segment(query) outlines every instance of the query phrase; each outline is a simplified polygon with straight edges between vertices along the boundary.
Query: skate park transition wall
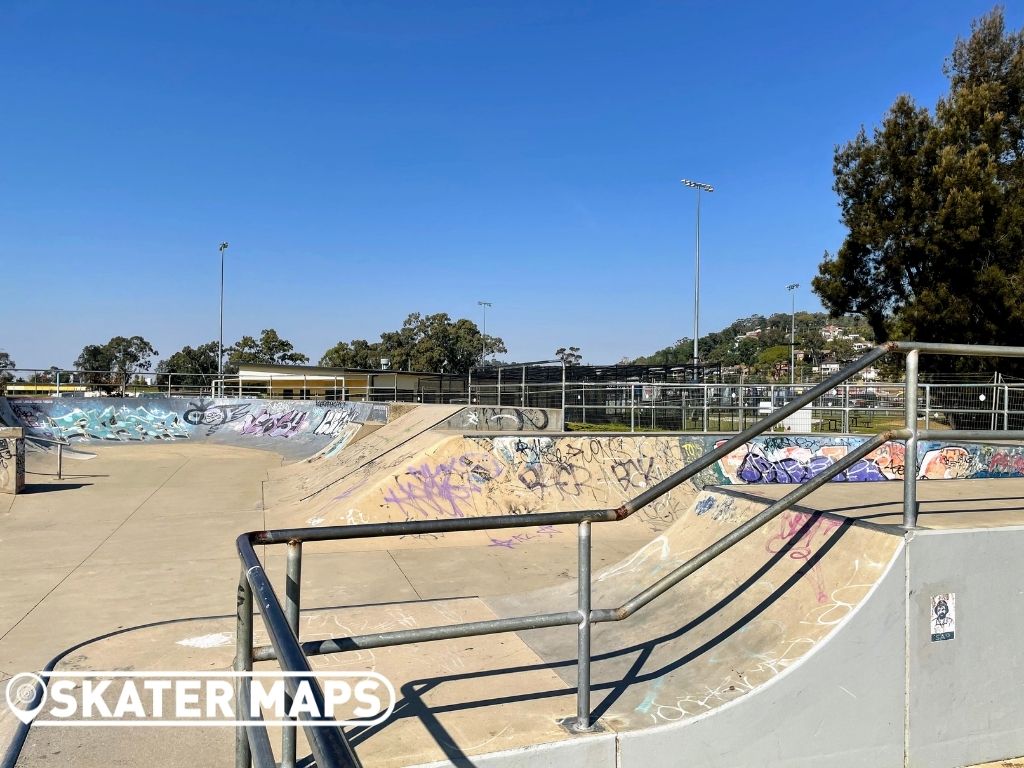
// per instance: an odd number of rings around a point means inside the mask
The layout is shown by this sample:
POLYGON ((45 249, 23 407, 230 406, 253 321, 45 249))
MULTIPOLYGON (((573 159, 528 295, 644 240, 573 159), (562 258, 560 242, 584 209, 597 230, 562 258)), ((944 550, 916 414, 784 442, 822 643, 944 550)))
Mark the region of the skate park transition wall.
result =
MULTIPOLYGON (((0 423, 24 428, 31 447, 46 449, 52 442, 32 442, 32 437, 67 443, 202 440, 274 450, 289 458, 301 458, 317 452, 357 424, 387 424, 391 414, 391 404, 356 401, 251 400, 232 398, 96 398, 0 399, 0 423)), ((808 481, 868 438, 859 436, 766 433, 726 457, 702 475, 703 484, 796 484, 808 481)), ((919 445, 919 479, 951 479, 1024 477, 1024 445, 922 441, 919 445)), ((559 432, 563 429, 562 414, 556 409, 467 406, 436 424, 437 429, 470 434, 521 432, 559 432)), ((892 440, 836 478, 835 482, 862 482, 900 480, 904 477, 904 445, 892 440)), ((727 435, 646 434, 673 445, 681 459, 692 460, 720 444, 727 435)), ((556 448, 551 438, 529 438, 523 435, 521 449, 542 455, 556 448)), ((640 464, 622 470, 644 475, 645 466, 640 464)), ((628 442, 639 435, 621 435, 614 438, 628 442)), ((593 440, 607 440, 611 435, 593 435, 593 440)), ((581 440, 587 433, 570 433, 581 440)))
MULTIPOLYGON (((133 442, 203 440, 273 450, 289 458, 301 458, 318 452, 358 424, 384 425, 390 420, 392 405, 388 403, 323 400, 262 400, 258 399, 149 397, 145 398, 80 398, 0 399, 0 424, 24 428, 30 447, 47 451, 54 442, 67 444, 83 442, 133 442)), ((463 407, 438 427, 459 430, 561 430, 561 412, 534 408, 494 407, 463 407)))

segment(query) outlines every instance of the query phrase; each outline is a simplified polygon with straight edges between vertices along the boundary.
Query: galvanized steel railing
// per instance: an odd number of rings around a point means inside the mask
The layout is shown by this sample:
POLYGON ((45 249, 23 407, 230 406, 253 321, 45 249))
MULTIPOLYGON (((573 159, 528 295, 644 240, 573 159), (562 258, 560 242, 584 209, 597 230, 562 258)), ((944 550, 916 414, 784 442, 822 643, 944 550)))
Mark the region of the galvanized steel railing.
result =
MULTIPOLYGON (((325 527, 272 530, 243 534, 236 542, 242 565, 238 594, 236 671, 251 670, 254 662, 277 660, 284 671, 306 673, 310 676, 285 678, 293 696, 302 680, 310 686, 322 711, 323 694, 309 664, 308 656, 413 643, 576 624, 578 641, 577 709, 575 718, 566 719, 566 727, 578 732, 593 730, 590 712, 591 627, 594 623, 624 620, 891 439, 906 439, 903 526, 916 528, 918 512, 916 496, 917 443, 922 439, 1024 439, 1024 431, 921 430, 917 422, 918 355, 923 354, 1024 357, 1024 348, 893 342, 876 348, 839 373, 816 386, 616 509, 325 527), (578 598, 576 610, 301 642, 299 638, 300 590, 303 543, 309 542, 568 524, 578 526, 578 598), (907 395, 905 399, 906 428, 878 433, 815 476, 616 608, 591 607, 591 524, 622 520, 686 481, 890 352, 906 353, 907 395), (287 575, 285 603, 283 608, 254 549, 256 545, 287 545, 287 575), (272 644, 253 648, 253 603, 257 603, 272 644)), ((322 768, 361 765, 340 727, 304 727, 316 764, 322 768)), ((266 730, 257 726, 238 729, 236 739, 236 768, 257 764, 258 768, 276 765, 266 730)), ((283 731, 281 766, 291 768, 296 762, 296 726, 288 726, 283 731)), ((246 699, 245 683, 240 695, 246 699)))

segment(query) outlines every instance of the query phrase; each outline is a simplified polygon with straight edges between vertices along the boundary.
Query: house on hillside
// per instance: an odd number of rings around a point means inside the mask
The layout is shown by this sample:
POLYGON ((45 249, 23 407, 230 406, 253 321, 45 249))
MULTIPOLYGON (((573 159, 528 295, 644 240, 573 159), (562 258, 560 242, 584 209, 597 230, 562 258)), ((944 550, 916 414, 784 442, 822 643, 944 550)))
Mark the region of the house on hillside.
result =
POLYGON ((823 326, 820 332, 822 337, 827 343, 843 337, 843 329, 838 326, 833 324, 823 326))

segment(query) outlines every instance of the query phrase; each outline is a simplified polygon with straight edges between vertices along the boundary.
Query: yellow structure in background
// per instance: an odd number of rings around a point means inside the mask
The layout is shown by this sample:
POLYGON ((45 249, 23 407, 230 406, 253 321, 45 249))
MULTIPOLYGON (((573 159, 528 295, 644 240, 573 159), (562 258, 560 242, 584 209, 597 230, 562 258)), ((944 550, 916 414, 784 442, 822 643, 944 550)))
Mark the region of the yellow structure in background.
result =
POLYGON ((83 397, 90 387, 82 384, 66 384, 62 382, 59 387, 52 383, 11 382, 0 388, 0 395, 11 397, 54 397, 58 396, 69 397, 83 397))
POLYGON ((361 400, 442 403, 465 401, 467 388, 465 378, 441 373, 283 365, 244 365, 235 376, 226 378, 223 392, 224 396, 257 396, 279 399, 361 400))

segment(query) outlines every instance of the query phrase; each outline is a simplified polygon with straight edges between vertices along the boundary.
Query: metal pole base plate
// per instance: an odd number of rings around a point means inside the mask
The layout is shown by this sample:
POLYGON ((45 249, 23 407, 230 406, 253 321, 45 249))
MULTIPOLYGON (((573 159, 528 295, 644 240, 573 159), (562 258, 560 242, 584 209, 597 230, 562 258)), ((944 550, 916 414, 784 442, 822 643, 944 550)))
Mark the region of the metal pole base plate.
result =
POLYGON ((600 720, 592 722, 589 728, 583 729, 578 726, 578 722, 576 716, 561 718, 556 721, 560 727, 571 734, 580 735, 608 732, 607 728, 601 724, 600 720))

